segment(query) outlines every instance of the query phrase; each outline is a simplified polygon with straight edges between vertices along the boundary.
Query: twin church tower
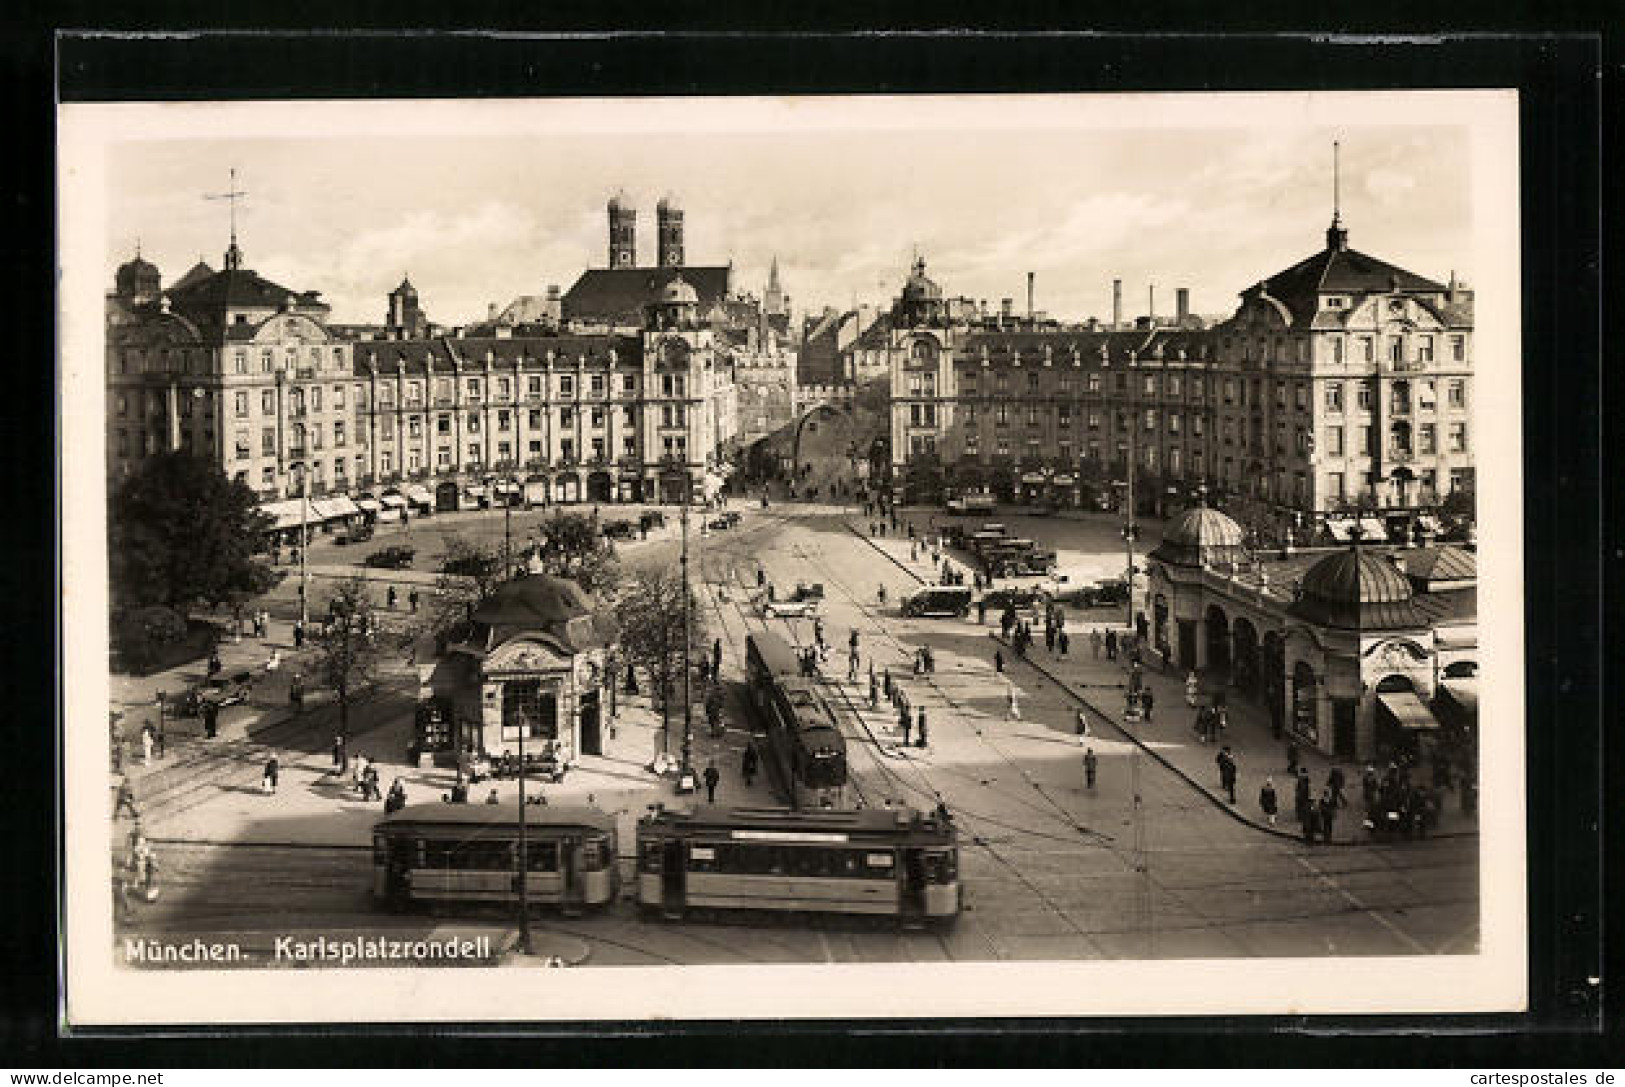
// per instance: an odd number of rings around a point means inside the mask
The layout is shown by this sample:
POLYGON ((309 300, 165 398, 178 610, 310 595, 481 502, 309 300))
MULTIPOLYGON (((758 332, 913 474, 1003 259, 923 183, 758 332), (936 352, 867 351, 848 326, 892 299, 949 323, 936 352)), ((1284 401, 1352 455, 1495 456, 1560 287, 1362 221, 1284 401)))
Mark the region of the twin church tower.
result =
MULTIPOLYGON (((609 241, 609 269, 629 269, 637 267, 636 233, 637 210, 629 205, 623 193, 618 193, 608 201, 609 241)), ((657 203, 657 264, 663 268, 684 267, 684 212, 676 199, 668 194, 657 203)))

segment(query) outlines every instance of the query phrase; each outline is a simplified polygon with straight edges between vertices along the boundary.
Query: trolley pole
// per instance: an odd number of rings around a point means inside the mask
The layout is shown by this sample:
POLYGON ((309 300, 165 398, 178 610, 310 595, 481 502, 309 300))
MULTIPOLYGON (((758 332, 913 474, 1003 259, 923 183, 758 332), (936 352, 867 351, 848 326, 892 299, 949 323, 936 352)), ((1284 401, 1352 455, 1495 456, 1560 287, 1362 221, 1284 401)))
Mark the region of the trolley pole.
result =
POLYGON ((683 626, 683 717, 682 764, 680 770, 680 782, 692 772, 691 760, 692 750, 691 646, 692 638, 690 609, 689 568, 689 511, 692 483, 685 466, 684 492, 681 516, 682 544, 680 560, 683 626))
POLYGON ((520 952, 527 956, 532 954, 528 904, 528 851, 527 847, 524 736, 529 726, 528 719, 521 718, 518 745, 519 772, 518 777, 518 862, 517 866, 519 915, 518 934, 520 952))

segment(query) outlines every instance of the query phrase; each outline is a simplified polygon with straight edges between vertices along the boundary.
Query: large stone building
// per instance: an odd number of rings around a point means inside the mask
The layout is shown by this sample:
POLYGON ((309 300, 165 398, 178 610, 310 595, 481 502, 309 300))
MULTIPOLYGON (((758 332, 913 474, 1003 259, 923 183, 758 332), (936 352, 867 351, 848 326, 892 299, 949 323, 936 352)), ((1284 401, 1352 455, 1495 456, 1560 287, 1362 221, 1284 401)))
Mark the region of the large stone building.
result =
POLYGON ((1140 476, 1153 488, 1210 483, 1226 494, 1245 494, 1318 526, 1328 514, 1360 506, 1394 513, 1428 508, 1473 484, 1471 407, 1473 310, 1471 293, 1454 281, 1442 285, 1348 248, 1348 233, 1334 217, 1323 250, 1245 290, 1234 316, 1207 329, 1195 320, 1141 320, 1132 328, 993 321, 956 314, 918 261, 883 327, 867 335, 888 365, 893 402, 892 465, 897 498, 931 502, 950 490, 991 490, 1007 500, 1084 503, 1091 481, 1123 479, 1131 451, 1140 476))
MULTIPOLYGON (((732 354, 700 312, 699 295, 678 270, 643 307, 638 327, 627 332, 340 340, 323 324, 329 309, 314 292, 292 292, 243 267, 234 237, 224 269, 165 292, 158 269, 138 257, 120 268, 108 308, 107 375, 110 479, 117 480, 150 453, 184 449, 212 459, 269 500, 298 494, 305 480, 312 495, 351 493, 428 480, 469 490, 499 478, 521 478, 532 501, 680 500, 686 488, 699 497, 733 439, 738 409, 732 354)), ((409 329, 422 312, 401 287, 391 297, 391 323, 409 329)))

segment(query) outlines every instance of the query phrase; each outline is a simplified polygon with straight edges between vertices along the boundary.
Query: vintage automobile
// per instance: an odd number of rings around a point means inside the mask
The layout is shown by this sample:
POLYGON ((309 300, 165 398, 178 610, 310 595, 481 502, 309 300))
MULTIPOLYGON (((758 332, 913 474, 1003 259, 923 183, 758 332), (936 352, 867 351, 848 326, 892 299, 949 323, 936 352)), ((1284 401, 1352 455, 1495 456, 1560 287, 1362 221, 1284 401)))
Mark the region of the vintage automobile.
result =
POLYGON ((650 510, 642 513, 639 518, 639 525, 641 529, 650 529, 662 527, 666 524, 663 512, 656 510, 650 510))
POLYGON ((611 539, 632 539, 637 535, 639 528, 638 524, 629 520, 620 519, 606 522, 602 527, 602 532, 605 537, 611 539))
POLYGON ((212 677, 193 687, 178 702, 178 711, 182 716, 195 717, 201 714, 206 703, 212 703, 219 709, 245 703, 251 693, 254 676, 252 672, 244 671, 227 676, 222 674, 212 677))
POLYGON ((365 565, 376 568, 401 569, 408 567, 412 564, 415 554, 415 548, 398 545, 393 545, 381 549, 369 555, 365 561, 365 565))
POLYGON ((334 533, 333 540, 336 545, 343 545, 362 542, 372 539, 374 533, 374 527, 370 522, 339 529, 334 533))
POLYGON ((773 600, 762 597, 762 613, 766 618, 783 617, 804 617, 815 616, 819 609, 819 602, 823 599, 824 589, 821 583, 798 583, 796 589, 788 598, 773 600))

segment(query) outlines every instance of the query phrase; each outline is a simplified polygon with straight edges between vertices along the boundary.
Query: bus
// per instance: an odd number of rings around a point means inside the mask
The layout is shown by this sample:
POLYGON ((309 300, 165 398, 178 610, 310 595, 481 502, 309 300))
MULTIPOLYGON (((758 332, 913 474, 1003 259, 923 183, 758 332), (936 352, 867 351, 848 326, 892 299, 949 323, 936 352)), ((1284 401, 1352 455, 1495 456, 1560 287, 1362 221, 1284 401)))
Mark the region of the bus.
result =
POLYGON ((957 830, 945 807, 929 815, 910 808, 799 812, 780 809, 669 809, 656 805, 637 825, 637 901, 645 917, 677 920, 695 910, 821 913, 892 917, 909 926, 952 923, 962 909, 957 830))
POLYGON ((747 677, 752 707, 766 733, 768 761, 787 801, 794 807, 832 808, 840 805, 847 778, 845 738, 815 679, 802 675, 795 653, 780 635, 769 631, 747 635, 747 677))
MULTIPOLYGON (((516 804, 450 804, 442 802, 407 805, 375 825, 373 832, 374 897, 386 908, 398 912, 425 905, 513 905, 519 899, 519 810, 516 804)), ((591 807, 530 806, 525 810, 526 863, 524 867, 528 905, 556 905, 567 911, 611 904, 620 892, 616 861, 616 831, 613 818, 591 807)))

